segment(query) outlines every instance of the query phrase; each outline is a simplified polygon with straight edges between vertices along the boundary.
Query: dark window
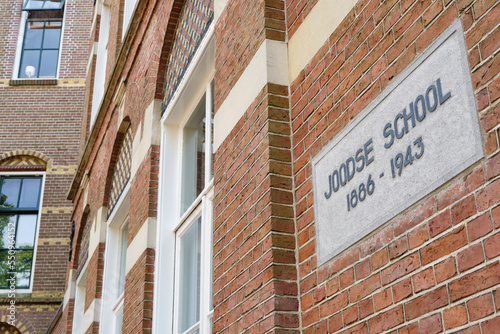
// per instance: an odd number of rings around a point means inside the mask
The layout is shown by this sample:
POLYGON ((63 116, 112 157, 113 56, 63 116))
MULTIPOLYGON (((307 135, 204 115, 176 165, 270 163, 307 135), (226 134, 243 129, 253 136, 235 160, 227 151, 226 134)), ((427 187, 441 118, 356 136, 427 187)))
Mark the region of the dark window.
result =
POLYGON ((50 20, 34 21, 28 20, 26 27, 21 58, 19 74, 19 78, 52 78, 56 77, 62 24, 62 20, 50 20))
POLYGON ((0 176, 0 289, 8 289, 11 284, 15 283, 16 288, 26 289, 30 287, 37 224, 39 212, 42 177, 38 176, 12 177, 0 176))

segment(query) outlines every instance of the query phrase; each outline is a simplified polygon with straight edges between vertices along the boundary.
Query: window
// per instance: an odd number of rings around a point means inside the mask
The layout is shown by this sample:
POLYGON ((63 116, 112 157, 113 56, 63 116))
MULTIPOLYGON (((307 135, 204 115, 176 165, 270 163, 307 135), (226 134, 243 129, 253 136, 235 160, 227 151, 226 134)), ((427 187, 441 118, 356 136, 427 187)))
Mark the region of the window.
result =
POLYGON ((110 5, 109 7, 104 0, 102 3, 101 12, 99 34, 99 41, 97 45, 97 52, 96 65, 94 79, 94 85, 92 105, 91 116, 91 128, 94 122, 104 94, 105 86, 106 74, 107 56, 111 15, 110 5))
POLYGON ((23 79, 46 78, 56 78, 57 76, 61 41, 63 12, 64 0, 26 0, 23 6, 23 21, 24 29, 21 47, 19 54, 17 77, 23 79))
POLYGON ((205 333, 212 328, 212 264, 212 201, 211 197, 212 183, 212 156, 213 98, 212 84, 210 83, 180 132, 180 143, 181 161, 180 216, 176 224, 175 239, 176 249, 175 270, 176 274, 175 283, 175 305, 174 333, 184 334, 193 333, 205 333))
POLYGON ((100 317, 99 333, 108 334, 122 334, 123 312, 125 290, 127 249, 128 245, 128 215, 130 204, 130 183, 128 183, 119 199, 116 207, 108 219, 107 225, 106 248, 105 255, 104 268, 102 306, 100 317))
POLYGON ((77 280, 76 285, 74 310, 73 323, 73 327, 72 334, 83 334, 85 331, 83 320, 84 318, 86 292, 87 274, 87 263, 80 277, 77 280))
POLYGON ((118 274, 117 279, 117 288, 114 303, 113 311, 115 320, 114 333, 122 333, 123 313, 124 291, 125 284, 126 264, 127 243, 128 237, 128 222, 127 222, 121 226, 120 230, 119 241, 119 245, 117 263, 118 266, 117 271, 118 274))
POLYGON ((0 289, 9 289, 10 285, 14 282, 17 289, 30 289, 32 281, 32 271, 36 240, 37 228, 40 212, 41 193, 43 178, 42 176, 0 176, 0 229, 1 233, 0 246, 0 289))

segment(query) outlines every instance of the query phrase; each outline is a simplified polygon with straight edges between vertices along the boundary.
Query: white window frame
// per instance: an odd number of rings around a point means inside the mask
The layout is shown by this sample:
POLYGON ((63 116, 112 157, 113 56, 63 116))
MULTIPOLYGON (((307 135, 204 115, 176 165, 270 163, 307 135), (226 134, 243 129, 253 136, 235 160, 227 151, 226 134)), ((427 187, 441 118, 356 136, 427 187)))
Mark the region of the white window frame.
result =
MULTIPOLYGON (((153 334, 178 333, 179 282, 181 279, 178 268, 179 264, 179 239, 201 216, 200 303, 200 315, 199 322, 184 333, 191 333, 197 330, 202 334, 212 333, 213 310, 212 305, 212 282, 213 196, 213 176, 205 172, 204 189, 185 212, 181 214, 182 163, 183 129, 201 99, 206 95, 206 119, 210 119, 213 102, 211 86, 215 71, 214 66, 214 27, 212 23, 203 39, 161 120, 161 135, 158 218, 157 229, 157 251, 155 259, 155 277, 153 307, 153 334)), ((205 171, 211 170, 212 142, 210 127, 205 128, 205 171)))
POLYGON ((82 269, 81 273, 76 281, 75 287, 75 291, 73 319, 72 334, 81 334, 85 333, 86 328, 84 328, 85 305, 86 295, 86 288, 88 273, 88 259, 87 261, 82 269))
POLYGON ((26 26, 28 19, 28 11, 24 10, 22 11, 16 48, 16 55, 14 60, 14 64, 12 76, 12 80, 58 80, 59 78, 61 61, 63 41, 64 37, 64 32, 66 24, 66 15, 67 1, 65 1, 63 12, 60 40, 58 59, 56 74, 55 78, 33 78, 29 79, 25 78, 19 78, 19 70, 22 52, 23 48, 24 38, 26 26))
MULTIPOLYGON (((30 281, 30 285, 28 289, 16 289, 16 293, 32 293, 34 276, 36 264, 38 243, 39 234, 43 204, 43 200, 45 188, 46 172, 14 172, 0 172, 0 176, 9 176, 13 177, 22 176, 41 176, 42 178, 41 190, 39 204, 39 209, 34 243, 33 260, 32 264, 30 281)), ((0 289, 0 295, 4 295, 10 293, 10 289, 0 289)))
POLYGON ((111 17, 111 9, 109 0, 105 0, 100 3, 100 22, 99 39, 94 48, 96 56, 96 62, 94 78, 94 82, 92 102, 90 126, 91 130, 104 96, 105 91, 107 59, 108 53, 109 36, 111 17))
POLYGON ((123 191, 111 215, 108 217, 107 224, 106 245, 104 259, 103 287, 102 304, 100 319, 99 333, 105 334, 116 333, 116 321, 119 316, 120 307, 123 312, 124 291, 119 294, 117 290, 119 277, 116 277, 119 269, 121 256, 125 256, 126 260, 126 254, 121 255, 120 250, 123 226, 128 226, 128 216, 130 204, 130 182, 128 182, 123 191))
POLYGON ((123 41, 127 33, 130 26, 130 23, 137 6, 138 2, 138 0, 124 0, 123 22, 122 31, 122 41, 123 41))

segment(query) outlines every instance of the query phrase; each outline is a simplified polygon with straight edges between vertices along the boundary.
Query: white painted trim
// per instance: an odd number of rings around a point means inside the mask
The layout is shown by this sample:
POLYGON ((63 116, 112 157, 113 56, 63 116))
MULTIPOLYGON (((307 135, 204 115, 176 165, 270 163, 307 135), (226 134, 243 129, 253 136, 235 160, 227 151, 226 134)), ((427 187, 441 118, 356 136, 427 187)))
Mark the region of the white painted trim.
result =
POLYGON ((76 279, 77 270, 75 269, 70 269, 68 275, 68 281, 67 279, 68 284, 63 300, 63 309, 66 307, 70 299, 75 299, 76 279))
POLYGON ((220 107, 214 117, 214 153, 218 148, 257 97, 259 93, 266 84, 271 83, 281 85, 289 85, 288 74, 287 49, 287 43, 266 39, 261 45, 239 79, 233 87, 220 107))
MULTIPOLYGON (((112 213, 104 225, 106 230, 106 247, 104 257, 103 284, 102 295, 102 303, 98 320, 100 324, 99 329, 99 333, 108 334, 115 332, 116 316, 114 310, 120 296, 117 296, 118 292, 117 278, 120 259, 120 238, 122 234, 122 226, 127 223, 130 205, 130 199, 131 187, 129 181, 125 187, 112 213)), ((128 263, 128 249, 131 247, 127 247, 126 262, 126 268, 128 263)))
POLYGON ((292 82, 305 67, 318 51, 328 40, 331 35, 358 1, 356 0, 319 0, 290 39, 288 44, 289 72, 290 82, 292 82))
POLYGON ((85 333, 87 329, 91 326, 93 322, 98 322, 99 320, 99 316, 101 312, 101 299, 97 298, 95 298, 92 302, 88 309, 86 311, 83 317, 82 326, 82 328, 85 330, 81 333, 85 333))
POLYGON ((136 263, 147 248, 155 248, 156 242, 156 232, 157 220, 153 217, 149 217, 143 224, 130 244, 127 249, 127 254, 126 267, 125 274, 127 275, 132 268, 136 263))
POLYGON ((107 213, 107 207, 100 207, 97 212, 94 220, 91 225, 90 229, 89 240, 89 248, 88 252, 90 258, 92 256, 97 248, 98 248, 99 244, 106 241, 106 224, 105 224, 107 213))
MULTIPOLYGON (((137 131, 132 144, 132 153, 130 177, 131 181, 134 178, 139 168, 143 162, 152 145, 160 145, 160 123, 162 100, 154 99, 146 109, 144 115, 143 122, 144 122, 142 134, 141 131, 137 131)), ((142 128, 140 124, 138 128, 142 128)))

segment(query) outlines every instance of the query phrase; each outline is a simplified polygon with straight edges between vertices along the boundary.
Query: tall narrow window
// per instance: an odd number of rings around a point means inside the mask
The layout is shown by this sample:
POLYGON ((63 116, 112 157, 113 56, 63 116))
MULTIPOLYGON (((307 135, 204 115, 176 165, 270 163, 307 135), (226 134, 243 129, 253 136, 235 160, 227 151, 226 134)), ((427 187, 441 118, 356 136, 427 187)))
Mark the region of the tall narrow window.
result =
POLYGON ((1 235, 0 242, 0 289, 9 289, 10 285, 15 285, 17 289, 30 289, 32 280, 32 271, 36 239, 36 235, 39 213, 42 182, 42 176, 0 176, 0 231, 1 235))
POLYGON ((181 184, 180 217, 177 223, 178 227, 175 234, 176 250, 176 308, 176 315, 174 332, 179 334, 198 333, 208 333, 212 326, 212 273, 211 269, 212 247, 212 201, 211 197, 212 185, 212 141, 213 97, 212 84, 209 84, 200 100, 196 104, 195 108, 186 119, 180 135, 181 167, 181 184))
POLYGON ((18 78, 57 78, 58 63, 60 52, 64 0, 25 0, 23 9, 27 14, 23 16, 26 20, 22 45, 20 52, 19 69, 17 73, 18 78))
POLYGON ((113 308, 115 319, 115 333, 122 333, 123 313, 124 291, 125 284, 126 264, 127 243, 128 237, 128 222, 122 225, 120 229, 119 244, 117 263, 118 264, 117 273, 118 273, 117 280, 117 287, 115 299, 115 304, 113 308))

